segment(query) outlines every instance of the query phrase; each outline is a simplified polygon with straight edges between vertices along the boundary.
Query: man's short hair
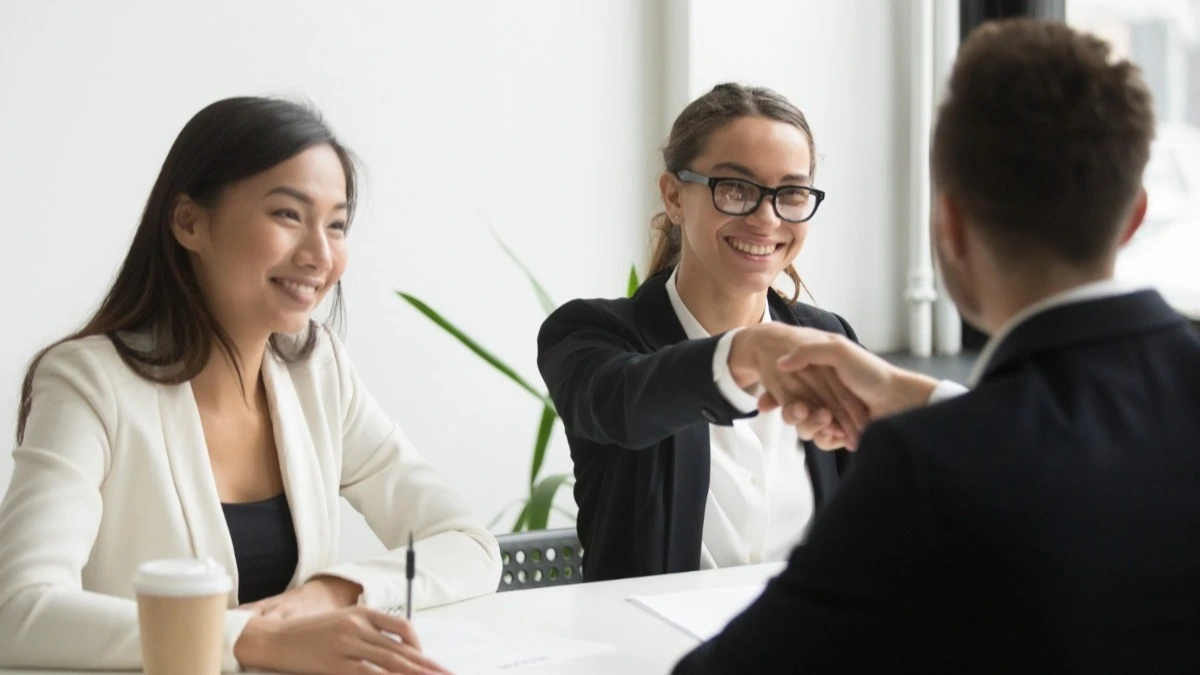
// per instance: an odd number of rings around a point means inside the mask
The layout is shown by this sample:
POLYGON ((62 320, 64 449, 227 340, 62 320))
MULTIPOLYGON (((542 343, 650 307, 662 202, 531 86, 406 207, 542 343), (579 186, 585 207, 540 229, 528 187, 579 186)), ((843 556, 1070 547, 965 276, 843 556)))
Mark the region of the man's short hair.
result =
POLYGON ((933 134, 932 171, 936 187, 956 199, 998 253, 1012 260, 1039 253, 1076 264, 1093 263, 1112 250, 1140 189, 1155 126, 1152 97, 1136 66, 1127 61, 1113 61, 1106 42, 1056 22, 1018 19, 986 23, 969 35, 960 48, 933 134))

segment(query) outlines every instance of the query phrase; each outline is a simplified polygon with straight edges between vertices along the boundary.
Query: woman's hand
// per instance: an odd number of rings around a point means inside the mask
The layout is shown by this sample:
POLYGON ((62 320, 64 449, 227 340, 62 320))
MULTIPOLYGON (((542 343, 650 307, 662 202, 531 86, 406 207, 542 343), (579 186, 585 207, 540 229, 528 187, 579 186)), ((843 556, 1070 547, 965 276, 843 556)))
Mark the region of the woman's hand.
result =
MULTIPOLYGON (((868 407, 844 385, 833 368, 798 368, 787 371, 780 368, 780 361, 807 345, 824 340, 831 334, 818 330, 772 323, 747 327, 734 336, 728 359, 731 374, 738 386, 746 388, 760 383, 767 393, 760 399, 760 410, 765 412, 779 406, 785 406, 784 419, 800 428, 798 422, 807 420, 808 428, 825 431, 822 441, 830 442, 837 441, 848 447, 854 447, 862 430, 870 420, 868 407)), ((814 438, 815 432, 801 438, 814 438)))
MULTIPOLYGON (((862 402, 871 420, 901 412, 927 403, 938 382, 932 378, 896 367, 842 336, 825 333, 814 332, 790 354, 778 360, 776 366, 783 374, 797 374, 810 371, 832 375, 838 384, 834 386, 836 398, 851 396, 862 402)), ((814 441, 818 446, 827 449, 834 447, 844 438, 843 429, 813 414, 813 407, 805 400, 782 400, 776 398, 761 405, 784 405, 783 418, 796 426, 801 438, 814 441)), ((847 439, 846 447, 853 449, 857 444, 857 437, 847 439)))
POLYGON ((318 614, 356 605, 363 589, 359 584, 333 576, 317 576, 299 587, 271 597, 241 606, 240 609, 251 611, 260 616, 277 619, 283 619, 300 616, 318 614))
POLYGON ((422 654, 420 644, 413 626, 405 619, 367 608, 356 606, 316 615, 279 619, 257 616, 248 622, 234 647, 234 654, 242 667, 308 675, 377 675, 381 672, 400 674, 445 674, 449 672, 422 654))

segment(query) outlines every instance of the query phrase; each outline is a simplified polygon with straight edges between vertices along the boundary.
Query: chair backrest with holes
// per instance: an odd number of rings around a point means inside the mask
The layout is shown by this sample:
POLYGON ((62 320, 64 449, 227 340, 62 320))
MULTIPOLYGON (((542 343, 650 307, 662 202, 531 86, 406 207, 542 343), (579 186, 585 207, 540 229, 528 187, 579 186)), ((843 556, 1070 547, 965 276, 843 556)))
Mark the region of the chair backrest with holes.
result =
POLYGON ((497 536, 503 563, 503 572, 498 588, 499 592, 577 583, 582 582, 582 550, 575 528, 562 528, 502 535, 497 536))

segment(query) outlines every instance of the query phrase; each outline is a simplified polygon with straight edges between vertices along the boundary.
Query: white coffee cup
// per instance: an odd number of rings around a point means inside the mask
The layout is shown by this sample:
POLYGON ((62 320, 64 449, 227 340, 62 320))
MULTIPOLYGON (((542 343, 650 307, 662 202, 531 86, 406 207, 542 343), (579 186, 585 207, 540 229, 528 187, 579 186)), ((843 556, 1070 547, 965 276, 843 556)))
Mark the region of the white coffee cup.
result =
POLYGON ((232 581, 222 565, 211 559, 162 559, 146 562, 139 566, 133 582, 137 600, 144 673, 148 675, 220 675, 224 642, 224 615, 232 581))

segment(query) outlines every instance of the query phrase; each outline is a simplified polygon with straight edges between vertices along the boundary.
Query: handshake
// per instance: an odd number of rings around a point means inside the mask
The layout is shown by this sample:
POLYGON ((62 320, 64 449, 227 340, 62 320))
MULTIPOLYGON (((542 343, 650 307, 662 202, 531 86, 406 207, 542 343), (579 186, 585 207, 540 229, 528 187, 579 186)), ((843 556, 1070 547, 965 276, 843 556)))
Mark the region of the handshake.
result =
POLYGON ((928 403, 938 380, 895 367, 844 336, 813 329, 773 322, 744 327, 733 336, 728 357, 729 370, 735 384, 748 392, 757 393, 760 413, 780 408, 783 421, 795 426, 801 439, 813 441, 820 449, 856 449, 863 430, 870 421, 928 403))

